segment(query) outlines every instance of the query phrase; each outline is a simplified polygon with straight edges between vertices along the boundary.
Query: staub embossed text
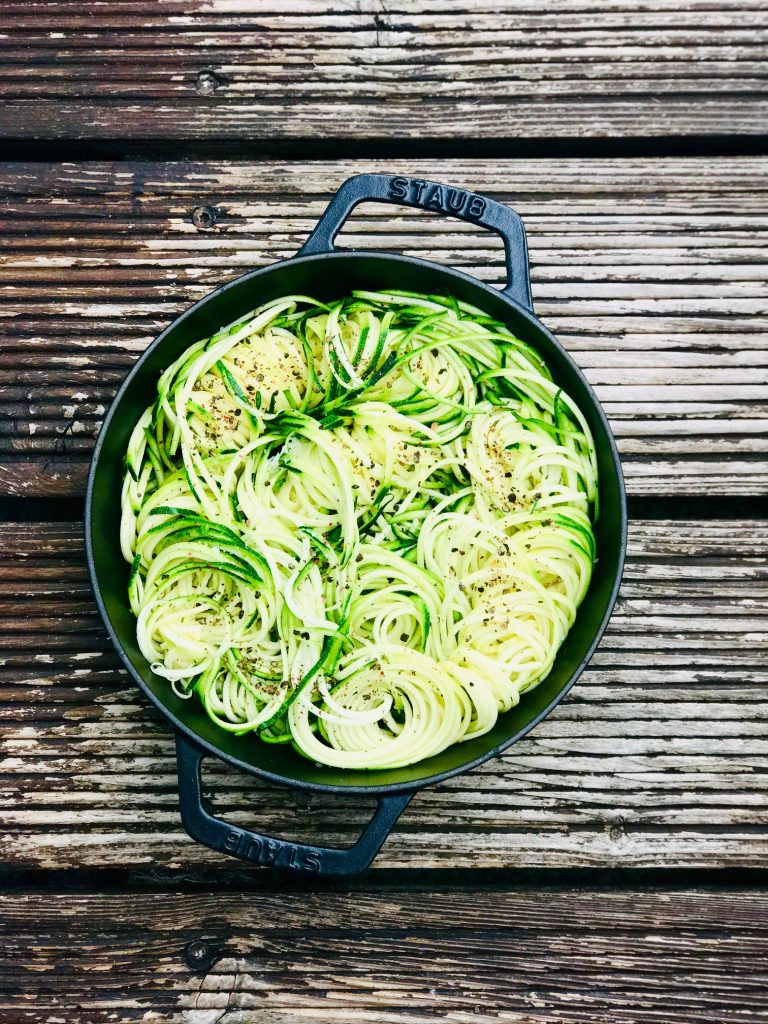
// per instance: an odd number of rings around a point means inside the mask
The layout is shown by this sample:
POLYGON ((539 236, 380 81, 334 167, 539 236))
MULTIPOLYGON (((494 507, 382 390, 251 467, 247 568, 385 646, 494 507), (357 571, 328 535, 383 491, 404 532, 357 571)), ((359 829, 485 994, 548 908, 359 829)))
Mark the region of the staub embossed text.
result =
POLYGON ((226 851, 240 858, 263 865, 279 868, 318 872, 321 866, 321 851, 302 848, 293 844, 262 837, 257 838, 239 830, 232 828, 227 834, 225 841, 226 851))
POLYGON ((429 210, 430 209, 448 214, 462 215, 466 218, 480 222, 486 209, 486 201, 480 196, 464 190, 414 178, 400 177, 391 177, 389 184, 389 197, 429 210))

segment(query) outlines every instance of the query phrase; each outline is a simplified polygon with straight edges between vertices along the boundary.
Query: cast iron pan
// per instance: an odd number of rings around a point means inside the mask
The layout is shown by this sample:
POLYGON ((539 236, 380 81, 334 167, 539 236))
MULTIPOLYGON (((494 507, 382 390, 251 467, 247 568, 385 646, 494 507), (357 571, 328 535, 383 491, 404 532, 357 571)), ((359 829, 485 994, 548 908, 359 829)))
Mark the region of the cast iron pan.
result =
POLYGON ((525 231, 520 217, 506 206, 477 194, 418 179, 362 174, 344 182, 303 247, 294 258, 248 274, 220 288, 182 314, 149 347, 125 380, 107 415, 96 446, 87 486, 85 530, 88 568, 99 609, 112 640, 130 675, 175 730, 181 815, 190 837, 217 850, 254 863, 322 874, 350 875, 368 867, 397 819, 418 789, 464 772, 500 754, 539 723, 567 693, 588 662, 606 627, 619 588, 626 543, 626 498, 617 449, 602 410, 586 380, 566 351, 532 312, 525 231), (596 530, 598 560, 589 590, 549 676, 514 708, 501 716, 491 732, 410 767, 373 772, 341 770, 314 764, 286 746, 266 745, 249 735, 238 737, 216 728, 197 701, 177 699, 165 680, 154 675, 138 648, 127 596, 128 567, 121 557, 119 541, 120 498, 124 451, 136 421, 154 396, 158 375, 188 346, 268 300, 296 292, 327 300, 340 297, 356 288, 373 289, 399 288, 428 293, 448 292, 483 309, 537 349, 548 364, 555 379, 582 408, 594 435, 598 455, 600 512, 596 530), (202 798, 200 768, 206 755, 218 757, 241 770, 279 784, 340 794, 365 793, 378 797, 378 809, 359 840, 350 848, 340 849, 290 843, 228 824, 211 813, 202 798), (354 207, 369 199, 441 212, 495 231, 504 241, 508 280, 501 292, 463 273, 422 260, 384 253, 334 250, 334 238, 354 207))

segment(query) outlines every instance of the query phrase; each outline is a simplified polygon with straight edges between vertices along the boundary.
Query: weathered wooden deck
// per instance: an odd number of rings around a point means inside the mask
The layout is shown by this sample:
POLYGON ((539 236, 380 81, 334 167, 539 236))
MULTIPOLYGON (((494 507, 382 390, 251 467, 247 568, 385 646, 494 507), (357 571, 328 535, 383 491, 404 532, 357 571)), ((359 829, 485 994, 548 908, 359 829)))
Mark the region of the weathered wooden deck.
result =
MULTIPOLYGON (((0 10, 0 190, 4 223, 0 253, 0 884, 0 1024, 153 1021, 190 1024, 410 1024, 437 1020, 462 1024, 730 1024, 767 1020, 768 710, 768 430, 768 145, 768 3, 671 0, 531 3, 241 0, 99 0, 91 5, 33 0, 0 10), (528 226, 535 308, 583 367, 609 414, 623 456, 632 513, 628 564, 616 615, 586 675, 553 715, 500 759, 414 798, 367 877, 312 888, 230 862, 186 838, 178 815, 172 735, 118 667, 89 595, 79 518, 87 464, 103 411, 133 360, 173 315, 226 279, 294 253, 341 180, 359 170, 391 170, 460 184, 515 205, 528 226), (204 942, 197 970, 186 947, 204 942)), ((274 790, 208 762, 206 787, 230 820, 295 838, 351 841, 371 808, 366 803, 274 790)), ((493 284, 503 278, 501 249, 491 235, 434 216, 368 205, 354 213, 339 244, 407 252, 462 268, 493 284)))

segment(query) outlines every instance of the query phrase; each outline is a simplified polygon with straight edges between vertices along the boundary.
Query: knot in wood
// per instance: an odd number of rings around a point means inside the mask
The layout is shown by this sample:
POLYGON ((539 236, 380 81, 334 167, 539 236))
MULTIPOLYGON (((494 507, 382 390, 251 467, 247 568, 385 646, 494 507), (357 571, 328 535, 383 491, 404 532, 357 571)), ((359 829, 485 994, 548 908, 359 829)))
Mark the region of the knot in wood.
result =
POLYGON ((216 210, 210 206, 198 206, 193 211, 191 217, 192 223, 198 228, 205 229, 213 227, 216 222, 216 210))

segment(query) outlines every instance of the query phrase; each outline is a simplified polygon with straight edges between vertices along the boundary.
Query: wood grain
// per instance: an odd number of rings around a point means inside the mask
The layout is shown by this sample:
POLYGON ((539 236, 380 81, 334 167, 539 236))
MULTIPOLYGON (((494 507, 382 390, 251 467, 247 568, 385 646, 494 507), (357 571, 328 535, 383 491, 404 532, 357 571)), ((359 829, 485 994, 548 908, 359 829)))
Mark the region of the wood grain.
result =
MULTIPOLYGON (((768 623, 764 612, 768 591, 768 523, 751 521, 655 522, 632 524, 629 561, 617 612, 588 672, 554 714, 504 756, 466 775, 417 795, 376 862, 378 867, 666 867, 761 866, 768 853, 768 802, 764 780, 768 761, 768 623)), ((0 811, 4 821, 3 858, 8 866, 50 868, 159 865, 190 870, 227 861, 187 840, 178 817, 173 747, 167 724, 145 705, 111 653, 88 593, 79 524, 1 524, 0 529, 0 602, 5 626, 0 640, 0 811)), ((275 790, 216 763, 207 763, 206 780, 216 808, 229 820, 295 839, 350 843, 373 808, 370 802, 275 790)))
MULTIPOLYGON (((762 158, 730 158, 717 161, 694 159, 403 162, 397 171, 454 182, 491 194, 519 208, 528 226, 537 313, 564 342, 596 388, 618 437, 631 494, 764 494, 768 489, 766 287, 768 161, 762 158)), ((216 286, 244 272, 291 255, 306 236, 335 188, 348 174, 382 167, 370 161, 304 164, 251 163, 0 164, 0 189, 5 211, 3 251, 0 262, 0 496, 81 494, 88 459, 104 408, 137 355, 172 317, 216 286), (196 228, 191 213, 201 205, 216 212, 213 228, 196 228)), ((470 227, 430 215, 368 203, 353 215, 339 242, 343 245, 394 250, 453 265, 495 285, 504 279, 499 240, 470 227)))
POLYGON ((327 0, 297 5, 278 0, 164 0, 149 6, 128 0, 105 0, 87 11, 75 3, 40 1, 6 5, 0 15, 0 133, 9 138, 274 140, 516 138, 758 134, 763 132, 768 108, 768 87, 764 54, 767 7, 762 1, 713 3, 709 0, 612 0, 596 7, 581 0, 557 0, 542 6, 513 0, 433 0, 416 6, 382 0, 327 0))
POLYGON ((362 885, 351 891, 177 893, 165 891, 105 894, 19 892, 0 897, 0 933, 7 956, 0 962, 0 1022, 11 1024, 118 1024, 130 1021, 162 1021, 166 1024, 413 1024, 442 1021, 458 1024, 628 1024, 732 1024, 762 1020, 768 1014, 766 892, 753 890, 584 892, 572 889, 429 889, 392 887, 376 891, 362 885), (203 940, 213 955, 202 972, 192 972, 183 959, 186 944, 203 940))
MULTIPOLYGON (((524 160, 519 156, 588 139, 643 147, 756 145, 768 115, 767 0, 549 0, 425 0, 414 6, 391 0, 105 0, 86 6, 64 0, 29 0, 0 8, 0 135, 5 159, 47 151, 69 162, 94 152, 240 154, 244 161, 0 164, 4 243, 0 255, 0 497, 80 495, 100 418, 124 375, 155 334, 185 307, 233 276, 293 254, 342 179, 360 170, 385 170, 444 180, 493 195, 521 210, 529 229, 536 310, 582 365, 612 419, 632 494, 671 497, 764 495, 768 489, 767 159, 761 158, 524 160), (511 153, 511 160, 253 161, 258 153, 511 153), (199 228, 191 216, 198 206, 212 210, 215 225, 199 228)), ((745 885, 740 869, 765 867, 768 850, 768 568, 768 521, 634 522, 628 566, 615 618, 587 674, 551 717, 503 758, 415 798, 376 862, 376 868, 731 868, 729 887, 674 890, 605 887, 505 886, 472 874, 473 887, 453 888, 441 874, 421 885, 393 886, 380 870, 349 886, 293 889, 276 874, 235 864, 192 843, 179 825, 172 736, 119 667, 94 610, 83 562, 80 524, 0 523, 0 951, 0 1024, 427 1024, 751 1024, 768 1019, 766 891, 745 885), (120 886, 130 868, 132 891, 82 892, 83 868, 120 886), (213 955, 198 974, 184 961, 185 946, 204 939, 213 955), (35 879, 35 892, 19 887, 17 869, 35 879), (183 892, 159 885, 169 868, 183 892)), ((300 840, 349 843, 371 812, 369 803, 272 789, 216 763, 206 763, 205 786, 217 811, 235 823, 300 840)), ((451 264, 496 285, 503 279, 500 247, 477 231, 430 216, 368 206, 353 216, 340 244, 399 251, 451 264)))

